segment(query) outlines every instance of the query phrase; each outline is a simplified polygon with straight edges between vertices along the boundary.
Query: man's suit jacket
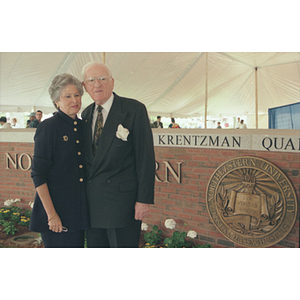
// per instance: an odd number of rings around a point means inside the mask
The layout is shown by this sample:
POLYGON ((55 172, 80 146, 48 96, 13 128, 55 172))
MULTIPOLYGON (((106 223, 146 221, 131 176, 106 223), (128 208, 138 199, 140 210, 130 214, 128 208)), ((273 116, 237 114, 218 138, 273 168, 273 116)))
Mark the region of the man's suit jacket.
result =
POLYGON ((114 93, 114 99, 102 132, 95 157, 92 152, 92 117, 95 106, 94 102, 83 111, 82 116, 84 127, 85 146, 87 174, 88 174, 87 191, 91 223, 91 228, 117 228, 124 227, 134 220, 134 207, 136 202, 154 204, 155 157, 153 143, 153 138, 148 116, 147 111, 144 105, 136 100, 120 97, 114 93), (126 142, 116 136, 117 129, 119 124, 130 131, 126 142))
POLYGON ((163 128, 163 123, 161 122, 156 121, 154 122, 153 123, 153 127, 156 128, 163 128))

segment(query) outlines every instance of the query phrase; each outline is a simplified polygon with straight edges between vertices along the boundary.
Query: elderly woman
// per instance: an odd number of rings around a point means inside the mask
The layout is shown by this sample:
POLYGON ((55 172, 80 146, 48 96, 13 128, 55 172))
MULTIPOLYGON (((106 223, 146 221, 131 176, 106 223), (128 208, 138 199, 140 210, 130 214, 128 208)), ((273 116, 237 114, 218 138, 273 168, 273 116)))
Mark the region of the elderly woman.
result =
POLYGON ((36 196, 31 216, 30 229, 32 231, 40 232, 44 243, 45 247, 84 247, 84 235, 85 231, 89 226, 85 190, 85 169, 83 159, 82 126, 82 121, 76 116, 81 107, 81 97, 84 93, 82 85, 80 81, 71 75, 67 74, 61 74, 54 78, 49 89, 49 93, 54 105, 58 110, 56 114, 50 118, 40 123, 36 131, 34 139, 35 143, 31 177, 32 177, 36 190, 36 196))

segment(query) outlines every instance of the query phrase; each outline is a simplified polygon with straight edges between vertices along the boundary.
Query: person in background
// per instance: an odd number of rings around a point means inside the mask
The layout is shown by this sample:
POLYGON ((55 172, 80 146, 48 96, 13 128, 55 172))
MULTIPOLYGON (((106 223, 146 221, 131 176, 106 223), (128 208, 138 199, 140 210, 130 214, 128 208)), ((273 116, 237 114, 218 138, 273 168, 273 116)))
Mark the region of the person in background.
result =
POLYGON ((20 126, 21 125, 17 124, 17 120, 14 116, 14 118, 12 118, 11 127, 17 129, 15 128, 20 128, 20 126))
POLYGON ((28 116, 29 116, 29 120, 27 120, 27 124, 26 128, 29 128, 30 124, 36 119, 36 113, 35 112, 31 112, 28 116))
POLYGON ((154 204, 155 162, 155 158, 152 132, 146 107, 139 101, 119 96, 113 92, 114 84, 114 79, 111 72, 106 65, 98 62, 92 62, 83 67, 83 86, 94 101, 81 113, 84 125, 85 148, 88 180, 87 187, 87 193, 91 224, 91 229, 87 231, 87 247, 98 248, 137 248, 139 243, 141 228, 141 220, 149 214, 149 204, 154 204))
POLYGON ((171 124, 170 122, 169 128, 180 128, 180 126, 175 122, 175 118, 173 116, 171 119, 171 124))
POLYGON ((36 119, 37 119, 39 123, 41 123, 43 116, 43 112, 41 110, 37 110, 36 115, 36 119))
POLYGON ((242 129, 247 129, 247 127, 245 123, 244 124, 244 120, 241 120, 240 125, 241 126, 238 128, 242 129))
POLYGON ((241 125, 240 117, 237 118, 236 129, 239 129, 241 125))
POLYGON ((222 129, 221 124, 220 122, 217 122, 217 129, 222 129))
POLYGON ((36 114, 34 115, 35 117, 31 122, 29 125, 29 128, 37 128, 38 126, 41 122, 43 115, 42 111, 41 110, 37 110, 37 112, 35 113, 31 113, 33 114, 31 115, 36 114))
POLYGON ((84 155, 82 121, 76 116, 81 107, 81 98, 84 92, 81 82, 70 74, 63 74, 55 76, 49 88, 49 93, 54 105, 58 110, 56 114, 43 122, 37 127, 34 138, 35 142, 31 176, 36 190, 36 194, 30 222, 29 230, 41 233, 45 248, 80 248, 84 247, 84 239, 85 231, 89 226, 88 212, 86 198, 86 174, 84 162, 84 155))
POLYGON ((151 127, 156 128, 163 128, 163 123, 161 121, 161 116, 157 116, 157 121, 153 122, 153 126, 151 127))
POLYGON ((4 116, 3 115, 0 119, 0 122, 2 126, 0 127, 4 129, 12 128, 10 123, 7 122, 7 118, 4 116))

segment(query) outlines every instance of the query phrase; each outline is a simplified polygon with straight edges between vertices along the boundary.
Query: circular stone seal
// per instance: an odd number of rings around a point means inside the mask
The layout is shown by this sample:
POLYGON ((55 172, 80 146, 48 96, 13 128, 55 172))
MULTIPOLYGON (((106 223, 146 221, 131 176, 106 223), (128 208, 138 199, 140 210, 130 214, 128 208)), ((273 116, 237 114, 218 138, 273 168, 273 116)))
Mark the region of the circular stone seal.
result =
POLYGON ((293 227, 297 216, 297 198, 293 187, 286 175, 277 167, 271 163, 258 157, 244 156, 232 159, 224 163, 215 171, 211 177, 207 187, 206 204, 211 218, 214 224, 223 235, 234 243, 247 247, 267 247, 277 243, 287 236, 293 227))

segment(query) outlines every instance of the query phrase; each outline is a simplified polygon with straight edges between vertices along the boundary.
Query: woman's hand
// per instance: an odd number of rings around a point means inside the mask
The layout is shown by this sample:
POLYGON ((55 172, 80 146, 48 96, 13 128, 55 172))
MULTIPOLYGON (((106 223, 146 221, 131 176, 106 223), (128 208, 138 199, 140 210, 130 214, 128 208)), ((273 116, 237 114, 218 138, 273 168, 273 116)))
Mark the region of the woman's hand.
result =
POLYGON ((49 227, 49 231, 50 230, 54 232, 58 232, 58 233, 62 232, 63 228, 62 227, 62 223, 60 218, 57 214, 56 212, 55 215, 54 215, 50 218, 48 222, 49 227))
POLYGON ((44 183, 36 188, 37 193, 38 193, 43 205, 48 217, 48 222, 49 230, 53 231, 54 232, 62 232, 63 229, 61 220, 56 211, 51 198, 50 195, 47 183, 44 183))

